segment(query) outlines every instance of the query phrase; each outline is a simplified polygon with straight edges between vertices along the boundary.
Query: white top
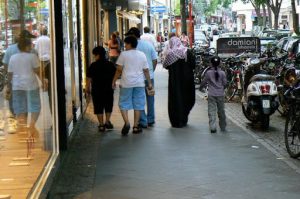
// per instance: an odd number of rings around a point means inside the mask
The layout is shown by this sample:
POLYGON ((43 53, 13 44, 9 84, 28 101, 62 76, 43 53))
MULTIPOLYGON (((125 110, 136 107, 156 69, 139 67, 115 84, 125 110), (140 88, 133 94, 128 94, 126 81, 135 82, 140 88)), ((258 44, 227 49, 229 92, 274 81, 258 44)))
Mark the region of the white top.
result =
POLYGON ((122 74, 120 82, 120 85, 125 88, 139 87, 143 87, 145 86, 144 79, 144 74, 143 70, 149 68, 148 66, 147 59, 144 53, 135 49, 124 51, 120 54, 120 55, 116 63, 118 65, 122 66, 123 68, 122 74))
POLYGON ((148 33, 143 33, 145 34, 141 35, 140 39, 143 40, 149 41, 153 46, 155 49, 157 47, 157 43, 155 38, 152 34, 148 33))
POLYGON ((47 36, 43 35, 39 37, 36 42, 35 49, 37 50, 40 61, 49 61, 50 59, 51 54, 50 53, 50 38, 47 36))
POLYGON ((8 72, 9 72, 13 73, 12 82, 12 90, 34 90, 38 88, 38 82, 34 69, 39 67, 37 55, 32 53, 21 52, 16 54, 11 57, 9 63, 8 68, 8 72))

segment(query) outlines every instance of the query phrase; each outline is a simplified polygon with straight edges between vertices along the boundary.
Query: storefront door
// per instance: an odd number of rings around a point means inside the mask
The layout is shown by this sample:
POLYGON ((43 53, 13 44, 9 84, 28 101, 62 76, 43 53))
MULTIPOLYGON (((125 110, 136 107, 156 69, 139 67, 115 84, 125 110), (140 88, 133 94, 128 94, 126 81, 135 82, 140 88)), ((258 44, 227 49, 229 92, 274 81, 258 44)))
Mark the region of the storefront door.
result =
POLYGON ((63 2, 64 34, 64 55, 65 59, 64 60, 65 75, 66 97, 66 117, 69 129, 69 135, 73 128, 74 123, 80 114, 80 85, 79 72, 78 49, 78 43, 77 14, 77 4, 76 0, 65 0, 63 2))

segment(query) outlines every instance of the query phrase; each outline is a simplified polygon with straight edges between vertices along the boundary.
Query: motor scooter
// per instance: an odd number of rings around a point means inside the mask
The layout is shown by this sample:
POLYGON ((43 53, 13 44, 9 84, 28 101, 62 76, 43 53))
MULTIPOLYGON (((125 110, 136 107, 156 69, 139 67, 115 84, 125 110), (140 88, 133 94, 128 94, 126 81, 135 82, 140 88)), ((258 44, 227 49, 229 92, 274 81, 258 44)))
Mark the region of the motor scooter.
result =
POLYGON ((245 72, 245 76, 244 95, 242 99, 242 107, 243 113, 248 120, 254 123, 260 122, 262 129, 267 130, 269 127, 270 116, 276 111, 279 105, 277 98, 277 87, 275 83, 276 78, 274 76, 267 74, 266 70, 263 69, 264 61, 258 58, 255 58, 250 61, 250 64, 245 72))

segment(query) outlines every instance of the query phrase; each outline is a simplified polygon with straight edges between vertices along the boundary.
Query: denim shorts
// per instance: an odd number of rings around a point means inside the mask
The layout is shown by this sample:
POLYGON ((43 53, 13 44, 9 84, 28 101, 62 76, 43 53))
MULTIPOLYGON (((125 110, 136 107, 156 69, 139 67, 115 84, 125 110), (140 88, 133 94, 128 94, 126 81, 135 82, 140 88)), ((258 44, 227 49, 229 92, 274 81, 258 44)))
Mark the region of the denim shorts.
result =
POLYGON ((39 89, 35 89, 37 90, 28 90, 30 91, 22 90, 13 90, 12 95, 13 93, 13 105, 14 113, 18 115, 18 114, 25 113, 40 112, 41 107, 40 94, 39 89))
POLYGON ((145 88, 143 87, 135 87, 131 88, 120 88, 119 105, 120 109, 123 110, 132 110, 130 109, 139 110, 144 110, 145 104, 145 88))

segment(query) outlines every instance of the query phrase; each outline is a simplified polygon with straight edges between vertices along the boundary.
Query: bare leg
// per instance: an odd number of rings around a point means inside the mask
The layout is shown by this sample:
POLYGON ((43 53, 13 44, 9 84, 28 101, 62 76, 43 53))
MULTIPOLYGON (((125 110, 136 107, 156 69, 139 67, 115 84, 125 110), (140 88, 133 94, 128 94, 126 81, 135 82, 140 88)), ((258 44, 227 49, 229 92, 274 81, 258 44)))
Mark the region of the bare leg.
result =
POLYGON ((34 139, 34 137, 38 138, 39 137, 39 133, 35 126, 36 122, 38 119, 40 112, 32 112, 31 114, 30 129, 29 128, 30 136, 32 136, 34 139))
POLYGON ((103 114, 97 114, 97 120, 98 118, 99 125, 103 125, 103 114))
POLYGON ((111 117, 111 113, 105 113, 106 117, 106 123, 108 123, 109 122, 111 117))
POLYGON ((18 125, 18 129, 19 131, 23 131, 27 125, 27 113, 22 113, 18 114, 16 118, 17 118, 18 125))
POLYGON ((30 127, 34 127, 36 122, 38 119, 40 112, 35 112, 31 113, 31 116, 30 127))
POLYGON ((128 117, 128 111, 126 110, 121 110, 121 113, 124 121, 126 125, 129 125, 130 123, 128 117))
POLYGON ((140 118, 140 114, 142 112, 138 110, 134 110, 134 127, 137 127, 139 123, 140 118))

